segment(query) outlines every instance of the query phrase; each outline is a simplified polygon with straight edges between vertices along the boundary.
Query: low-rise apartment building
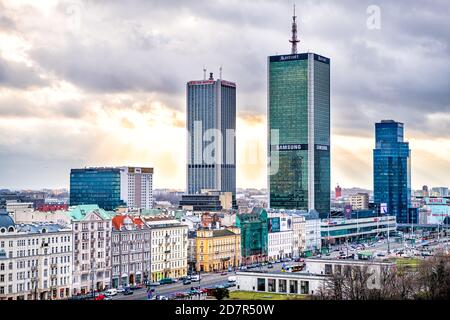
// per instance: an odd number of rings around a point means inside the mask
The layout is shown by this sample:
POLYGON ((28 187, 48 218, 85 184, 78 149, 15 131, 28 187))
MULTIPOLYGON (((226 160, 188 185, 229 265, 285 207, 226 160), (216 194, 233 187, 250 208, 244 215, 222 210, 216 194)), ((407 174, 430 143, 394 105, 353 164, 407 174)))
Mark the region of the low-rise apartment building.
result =
POLYGON ((6 212, 0 212, 0 300, 54 300, 67 298, 71 296, 72 278, 72 231, 69 227, 48 223, 16 224, 6 212))

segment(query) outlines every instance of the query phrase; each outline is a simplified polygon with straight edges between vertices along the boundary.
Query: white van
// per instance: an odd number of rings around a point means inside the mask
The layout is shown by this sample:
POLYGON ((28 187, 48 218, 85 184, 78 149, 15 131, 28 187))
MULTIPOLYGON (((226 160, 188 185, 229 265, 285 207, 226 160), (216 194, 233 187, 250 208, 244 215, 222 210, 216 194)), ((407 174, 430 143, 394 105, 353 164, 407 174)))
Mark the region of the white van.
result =
POLYGON ((232 283, 235 282, 236 282, 236 276, 229 276, 228 278, 228 282, 232 283))
POLYGON ((118 292, 117 289, 111 288, 113 289, 108 289, 105 293, 106 296, 113 296, 117 295, 118 292))

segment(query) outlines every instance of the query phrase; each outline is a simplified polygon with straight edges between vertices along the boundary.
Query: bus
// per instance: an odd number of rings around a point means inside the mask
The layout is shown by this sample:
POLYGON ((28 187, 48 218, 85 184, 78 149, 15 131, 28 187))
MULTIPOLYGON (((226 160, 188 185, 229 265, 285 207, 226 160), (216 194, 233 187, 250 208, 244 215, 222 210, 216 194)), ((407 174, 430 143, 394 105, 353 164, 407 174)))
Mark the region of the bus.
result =
POLYGON ((303 270, 305 266, 305 264, 298 264, 300 265, 296 265, 284 266, 282 269, 283 272, 298 272, 303 270))

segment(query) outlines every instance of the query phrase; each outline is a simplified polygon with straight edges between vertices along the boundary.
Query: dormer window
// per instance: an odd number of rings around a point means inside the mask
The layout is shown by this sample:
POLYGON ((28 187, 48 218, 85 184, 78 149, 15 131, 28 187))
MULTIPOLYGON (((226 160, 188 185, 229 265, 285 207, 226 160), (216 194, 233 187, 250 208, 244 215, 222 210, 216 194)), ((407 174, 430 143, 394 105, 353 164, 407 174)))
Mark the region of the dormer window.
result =
POLYGON ((14 226, 13 228, 12 226, 8 228, 8 232, 14 232, 14 226))

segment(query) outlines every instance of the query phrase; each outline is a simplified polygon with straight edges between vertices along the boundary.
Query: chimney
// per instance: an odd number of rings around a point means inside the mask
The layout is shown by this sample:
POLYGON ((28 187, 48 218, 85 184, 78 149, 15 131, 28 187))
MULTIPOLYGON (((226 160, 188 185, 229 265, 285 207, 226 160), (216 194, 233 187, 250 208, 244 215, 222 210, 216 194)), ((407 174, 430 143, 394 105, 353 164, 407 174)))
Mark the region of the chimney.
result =
POLYGON ((213 78, 213 74, 211 71, 209 80, 215 80, 213 78))

